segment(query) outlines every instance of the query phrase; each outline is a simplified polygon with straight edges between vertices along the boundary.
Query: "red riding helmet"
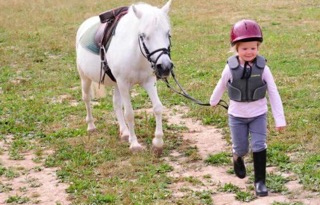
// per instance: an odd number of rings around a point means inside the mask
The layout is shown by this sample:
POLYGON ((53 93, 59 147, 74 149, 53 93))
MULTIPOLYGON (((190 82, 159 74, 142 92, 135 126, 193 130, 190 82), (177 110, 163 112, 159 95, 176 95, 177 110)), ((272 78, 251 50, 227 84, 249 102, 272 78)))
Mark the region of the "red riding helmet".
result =
POLYGON ((263 37, 261 28, 260 27, 255 21, 251 20, 244 19, 235 23, 231 30, 230 35, 230 40, 232 47, 237 42, 253 41, 257 41, 261 42, 263 41, 263 37))

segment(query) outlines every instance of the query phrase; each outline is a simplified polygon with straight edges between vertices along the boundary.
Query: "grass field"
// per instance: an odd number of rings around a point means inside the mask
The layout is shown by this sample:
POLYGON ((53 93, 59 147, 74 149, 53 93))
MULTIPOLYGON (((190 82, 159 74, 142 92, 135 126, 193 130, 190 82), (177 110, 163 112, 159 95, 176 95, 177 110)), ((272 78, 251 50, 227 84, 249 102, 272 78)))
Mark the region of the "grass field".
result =
MULTIPOLYGON (((90 135, 86 132, 85 107, 81 100, 80 80, 75 65, 75 36, 78 26, 87 18, 112 8, 134 3, 134 1, 122 0, 81 1, 45 0, 0 0, 0 141, 13 137, 10 153, 11 158, 18 160, 22 158, 24 152, 32 150, 45 158, 45 166, 60 167, 58 175, 61 180, 71 184, 67 190, 73 203, 150 204, 154 202, 164 204, 170 200, 171 194, 167 187, 171 180, 166 174, 171 169, 162 158, 156 158, 147 151, 136 155, 131 154, 126 144, 122 144, 118 138, 118 128, 113 113, 111 96, 97 101, 100 103, 94 107, 94 115, 99 132, 90 135), (54 154, 47 156, 43 154, 46 149, 55 150, 54 154)), ((172 59, 175 64, 175 72, 179 81, 189 94, 202 101, 207 102, 219 78, 229 53, 229 33, 232 24, 245 17, 257 20, 263 29, 264 39, 260 53, 267 58, 283 101, 288 127, 282 135, 274 131, 274 124, 271 112, 269 114, 269 129, 268 146, 271 151, 268 160, 285 170, 290 170, 297 174, 305 189, 320 192, 320 111, 320 60, 320 4, 318 0, 282 1, 263 0, 251 1, 204 0, 174 0, 170 12, 172 27, 172 59)), ((163 82, 158 82, 160 99, 165 106, 180 105, 187 105, 192 110, 187 116, 202 120, 203 124, 212 125, 224 129, 227 141, 229 137, 226 111, 222 108, 213 109, 199 106, 169 91, 163 82)), ((138 136, 145 144, 150 145, 154 128, 154 118, 149 119, 143 115, 137 115, 136 127, 138 136)), ((177 138, 180 128, 164 125, 166 140, 165 156, 171 150, 181 146, 177 138)), ((138 96, 133 98, 134 109, 149 107, 150 103, 145 92, 137 87, 138 96)), ((165 1, 155 0, 144 1, 157 6, 163 5, 165 1)), ((7 168, 0 165, 0 174, 7 168)))

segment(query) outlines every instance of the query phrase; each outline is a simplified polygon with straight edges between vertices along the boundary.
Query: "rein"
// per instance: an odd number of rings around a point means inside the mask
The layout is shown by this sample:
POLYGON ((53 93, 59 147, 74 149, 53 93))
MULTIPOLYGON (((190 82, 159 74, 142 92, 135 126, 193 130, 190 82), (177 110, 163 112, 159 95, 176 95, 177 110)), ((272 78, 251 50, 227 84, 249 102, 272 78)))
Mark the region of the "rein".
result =
MULTIPOLYGON (((142 54, 151 64, 152 67, 155 71, 157 62, 161 55, 166 54, 170 56, 170 50, 171 42, 170 37, 169 35, 170 44, 168 48, 163 48, 157 49, 150 53, 150 52, 144 42, 143 35, 139 35, 138 39, 139 43, 139 47, 142 54), (161 52, 158 56, 155 61, 151 60, 151 56, 158 52, 161 52), (143 51, 142 52, 141 43, 143 48, 144 52, 143 51)), ((168 88, 169 88, 178 94, 183 96, 199 105, 204 106, 210 106, 210 104, 208 103, 204 103, 196 99, 191 96, 185 91, 177 80, 173 71, 174 70, 170 70, 171 74, 176 84, 177 84, 181 91, 179 91, 171 86, 168 81, 167 78, 162 78, 159 76, 157 76, 157 72, 155 72, 157 78, 163 80, 166 84, 168 88)), ((219 105, 228 110, 228 105, 224 100, 220 100, 218 104, 219 105)))
MULTIPOLYGON (((177 80, 173 71, 174 70, 171 70, 171 74, 174 80, 180 89, 182 91, 179 91, 171 86, 166 78, 164 79, 162 79, 166 84, 168 88, 169 88, 178 94, 183 96, 199 105, 204 106, 210 106, 210 103, 204 103, 196 99, 191 96, 185 91, 177 80)), ((228 110, 228 105, 226 101, 222 100, 220 100, 218 104, 227 110, 228 110)))

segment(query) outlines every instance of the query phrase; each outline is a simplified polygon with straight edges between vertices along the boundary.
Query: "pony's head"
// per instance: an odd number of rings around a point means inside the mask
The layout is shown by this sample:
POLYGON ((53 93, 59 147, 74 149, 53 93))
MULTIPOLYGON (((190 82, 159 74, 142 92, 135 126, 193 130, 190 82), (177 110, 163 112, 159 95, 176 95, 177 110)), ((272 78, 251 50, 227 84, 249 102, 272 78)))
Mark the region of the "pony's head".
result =
POLYGON ((140 49, 142 53, 148 60, 151 64, 156 74, 157 78, 166 78, 170 73, 173 68, 173 64, 171 60, 170 53, 170 48, 171 44, 170 37, 170 24, 168 14, 171 3, 171 0, 170 0, 161 8, 154 7, 147 4, 143 4, 133 5, 132 8, 136 17, 140 20, 138 31, 139 37, 138 36, 140 49))

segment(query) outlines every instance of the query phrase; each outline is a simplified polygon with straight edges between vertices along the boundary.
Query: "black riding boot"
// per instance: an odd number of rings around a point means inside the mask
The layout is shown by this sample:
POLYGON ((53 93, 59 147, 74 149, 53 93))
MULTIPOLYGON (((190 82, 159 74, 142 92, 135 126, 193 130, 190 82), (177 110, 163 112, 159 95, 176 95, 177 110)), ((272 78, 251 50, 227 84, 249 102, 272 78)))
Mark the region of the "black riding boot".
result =
POLYGON ((246 176, 246 170, 243 159, 240 157, 234 154, 233 155, 233 161, 234 169, 236 176, 240 178, 241 179, 245 178, 246 176))
POLYGON ((266 180, 266 150, 262 150, 264 151, 257 152, 253 152, 254 170, 254 174, 255 178, 254 182, 255 190, 257 196, 266 196, 268 195, 268 191, 266 185, 265 186, 266 180))

